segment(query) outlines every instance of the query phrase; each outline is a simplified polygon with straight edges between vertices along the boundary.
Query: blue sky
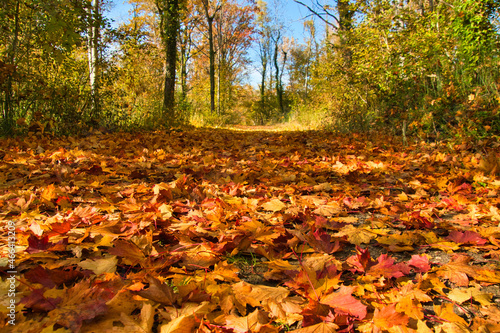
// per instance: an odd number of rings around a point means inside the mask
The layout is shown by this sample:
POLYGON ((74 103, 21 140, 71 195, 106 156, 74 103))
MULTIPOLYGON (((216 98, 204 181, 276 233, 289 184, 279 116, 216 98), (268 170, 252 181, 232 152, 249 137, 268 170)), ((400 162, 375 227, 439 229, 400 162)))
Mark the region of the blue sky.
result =
POLYGON ((110 12, 105 15, 115 21, 113 25, 113 26, 117 26, 122 22, 126 21, 129 17, 129 10, 133 7, 125 0, 113 0, 111 5, 112 7, 110 12))
MULTIPOLYGON (((287 5, 283 8, 278 9, 282 12, 284 21, 291 31, 290 34, 293 34, 299 40, 303 39, 303 24, 304 18, 310 19, 308 10, 292 0, 282 0, 282 3, 287 5)), ((112 7, 110 12, 105 15, 114 20, 116 27, 120 23, 127 20, 129 17, 129 11, 133 7, 125 0, 112 0, 112 7)), ((273 1, 267 1, 270 3, 273 1)))
MULTIPOLYGON (((278 8, 274 9, 283 17, 281 19, 285 26, 285 34, 288 38, 293 37, 298 42, 302 42, 304 39, 304 30, 303 28, 304 20, 309 20, 312 18, 308 10, 292 0, 281 0, 281 3, 285 5, 283 8, 278 8)), ((122 22, 126 21, 130 16, 129 12, 132 7, 126 0, 112 0, 111 11, 105 14, 108 18, 114 20, 113 26, 117 27, 122 22)), ((251 85, 256 86, 260 79, 257 71, 250 68, 250 71, 248 80, 251 85)), ((249 50, 249 58, 256 61, 258 54, 256 49, 254 50, 249 50)), ((316 20, 318 32, 322 30, 322 23, 316 20)), ((268 7, 270 7, 273 2, 272 0, 268 1, 268 7)), ((273 12, 274 8, 269 8, 270 14, 273 12)), ((305 3, 310 2, 306 0, 305 3)))

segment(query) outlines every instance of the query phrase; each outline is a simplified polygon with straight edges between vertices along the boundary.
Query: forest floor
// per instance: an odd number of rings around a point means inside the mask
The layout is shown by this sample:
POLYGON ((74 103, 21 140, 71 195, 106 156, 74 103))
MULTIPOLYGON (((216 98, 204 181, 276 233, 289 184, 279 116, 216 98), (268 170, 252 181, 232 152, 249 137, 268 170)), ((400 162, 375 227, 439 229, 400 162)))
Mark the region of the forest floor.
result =
POLYGON ((379 136, 340 136, 324 132, 236 131, 221 129, 197 129, 193 130, 136 134, 120 133, 91 135, 84 138, 53 138, 38 136, 0 140, 0 226, 1 230, 0 331, 5 332, 177 332, 500 332, 500 198, 500 180, 480 169, 494 172, 470 144, 418 143, 404 146, 395 138, 379 136), (15 313, 7 307, 15 301, 15 313))

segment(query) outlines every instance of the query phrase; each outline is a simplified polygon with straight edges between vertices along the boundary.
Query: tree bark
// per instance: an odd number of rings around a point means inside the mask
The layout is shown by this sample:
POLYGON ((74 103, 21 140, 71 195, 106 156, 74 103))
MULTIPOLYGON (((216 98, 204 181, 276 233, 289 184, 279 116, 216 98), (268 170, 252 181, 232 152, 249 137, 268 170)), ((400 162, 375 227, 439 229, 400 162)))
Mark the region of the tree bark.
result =
POLYGON ((88 34, 87 38, 88 46, 88 57, 89 77, 89 81, 91 92, 91 111, 90 115, 92 120, 96 120, 98 118, 100 105, 99 100, 98 71, 99 70, 98 63, 98 53, 99 31, 100 22, 99 17, 100 5, 99 0, 92 0, 88 9, 88 13, 90 20, 90 24, 88 28, 88 34))
MULTIPOLYGON (((274 62, 275 72, 275 86, 277 98, 278 105, 282 115, 285 115, 285 111, 283 97, 283 93, 282 74, 280 71, 278 59, 279 53, 279 47, 281 38, 281 34, 278 30, 278 34, 277 37, 275 41, 274 54, 273 58, 274 62)), ((284 55, 285 57, 284 62, 286 62, 286 52, 284 55)))
POLYGON ((3 113, 3 132, 10 135, 13 129, 14 123, 13 119, 14 119, 12 104, 12 83, 13 77, 15 73, 15 66, 17 50, 19 39, 20 21, 19 23, 20 0, 16 1, 16 8, 14 16, 15 24, 14 34, 12 43, 9 54, 9 60, 10 62, 9 67, 13 69, 9 74, 7 78, 5 94, 4 108, 3 113))
POLYGON ((187 67, 188 61, 190 56, 189 55, 191 51, 190 42, 191 44, 191 32, 187 29, 182 32, 182 37, 180 49, 180 70, 181 92, 181 102, 185 102, 187 98, 187 67))
POLYGON ((210 103, 211 101, 210 107, 212 114, 215 110, 215 57, 213 37, 213 22, 214 16, 208 16, 208 9, 207 11, 208 32, 209 46, 209 60, 210 64, 209 65, 210 87, 210 103))
POLYGON ((179 0, 157 0, 156 5, 160 15, 160 21, 162 41, 164 45, 164 50, 166 59, 165 70, 163 109, 163 115, 166 121, 170 123, 174 121, 175 117, 175 92, 176 76, 177 54, 177 48, 178 34, 180 23, 180 9, 179 0))
POLYGON ((348 38, 348 32, 353 28, 353 22, 352 22, 355 11, 351 7, 349 0, 337 0, 338 24, 338 33, 340 41, 339 45, 346 67, 350 67, 352 60, 352 53, 347 44, 348 38))
POLYGON ((267 70, 268 58, 267 54, 268 54, 267 50, 264 45, 261 45, 261 54, 260 59, 261 57, 262 73, 260 89, 260 101, 262 110, 264 110, 265 104, 265 94, 266 76, 267 70))
POLYGON ((215 53, 214 46, 213 27, 213 23, 216 13, 221 9, 221 5, 216 6, 214 12, 210 15, 210 7, 209 0, 203 0, 202 2, 204 9, 207 22, 208 29, 207 29, 209 45, 209 65, 210 87, 210 109, 213 114, 215 111, 215 53))

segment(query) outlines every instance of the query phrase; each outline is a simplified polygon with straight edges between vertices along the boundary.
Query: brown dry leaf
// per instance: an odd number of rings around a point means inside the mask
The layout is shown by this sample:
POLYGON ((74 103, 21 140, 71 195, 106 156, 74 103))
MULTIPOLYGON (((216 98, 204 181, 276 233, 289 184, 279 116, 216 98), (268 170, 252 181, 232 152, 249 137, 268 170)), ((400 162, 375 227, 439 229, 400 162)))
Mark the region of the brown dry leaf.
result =
MULTIPOLYGON (((247 316, 243 317, 237 317, 233 315, 227 316, 225 321, 227 327, 232 329, 236 332, 244 333, 249 332, 260 332, 262 327, 270 322, 268 315, 264 312, 260 311, 256 309, 251 313, 247 316)), ((276 333, 278 332, 278 328, 276 328, 276 333)), ((265 331, 269 332, 268 330, 265 331)))
POLYGON ((480 160, 478 168, 486 174, 491 175, 495 175, 500 173, 500 160, 496 155, 495 151, 491 151, 484 157, 480 160))
POLYGON ((278 302, 271 299, 268 300, 264 309, 269 310, 271 317, 279 320, 279 322, 290 325, 303 319, 303 316, 299 314, 302 310, 306 302, 303 298, 295 296, 296 297, 288 297, 278 302))
POLYGON ((193 247, 186 251, 182 253, 182 265, 187 267, 196 269, 199 268, 207 268, 213 265, 219 261, 219 258, 216 253, 212 252, 209 246, 204 244, 193 247))
POLYGON ((177 298, 177 294, 175 294, 173 288, 162 282, 154 277, 150 276, 146 279, 149 284, 149 288, 145 289, 135 292, 134 293, 140 296, 162 304, 171 305, 175 304, 177 298))
POLYGON ((112 295, 108 290, 103 289, 98 286, 89 284, 91 282, 81 282, 66 291, 66 295, 62 302, 57 307, 57 308, 49 313, 50 318, 62 326, 77 332, 80 330, 84 321, 90 320, 106 313, 108 309, 106 302, 111 299, 112 295))
POLYGON ((325 217, 330 217, 335 216, 341 212, 342 210, 337 202, 331 202, 331 203, 319 205, 314 211, 314 213, 325 217))
POLYGON ((475 268, 469 265, 471 258, 464 255, 457 255, 453 257, 453 261, 445 265, 441 266, 437 272, 438 276, 451 281, 459 286, 468 286, 469 282, 469 277, 475 276, 475 268))

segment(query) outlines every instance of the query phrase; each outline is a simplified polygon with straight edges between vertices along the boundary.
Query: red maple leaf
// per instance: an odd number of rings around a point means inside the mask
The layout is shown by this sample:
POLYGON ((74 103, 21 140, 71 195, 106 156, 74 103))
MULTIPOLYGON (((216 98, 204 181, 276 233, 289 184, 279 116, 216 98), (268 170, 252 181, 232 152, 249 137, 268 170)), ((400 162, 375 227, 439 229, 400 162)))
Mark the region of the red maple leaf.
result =
POLYGON ((428 217, 422 216, 420 211, 415 211, 410 214, 410 220, 408 221, 403 221, 403 223, 407 228, 408 229, 433 229, 435 225, 434 224, 428 217))
POLYGON ((383 276, 387 278, 391 278, 393 277, 398 278, 407 275, 410 271, 409 267, 403 263, 394 264, 394 259, 390 257, 386 254, 381 254, 377 260, 377 264, 373 266, 369 269, 368 274, 376 276, 383 276))
POLYGON ((63 284, 66 284, 84 276, 84 274, 71 268, 63 270, 61 269, 54 269, 50 270, 43 267, 39 265, 25 273, 24 276, 27 280, 33 283, 38 283, 50 289, 63 284))
POLYGON ((52 246, 55 244, 49 242, 49 238, 48 235, 46 235, 40 238, 34 235, 30 235, 28 239, 28 247, 26 250, 29 254, 41 252, 46 251, 52 246))
POLYGON ((325 296, 321 298, 320 303, 328 305, 333 308, 336 313, 342 313, 347 314, 351 316, 356 317, 361 320, 365 318, 367 314, 367 307, 358 300, 352 294, 356 287, 348 286, 341 286, 338 291, 325 296))
POLYGON ((57 306, 62 300, 60 297, 56 298, 48 298, 43 295, 46 289, 42 288, 43 289, 35 289, 27 296, 22 298, 20 303, 23 303, 25 308, 28 308, 35 312, 47 312, 52 310, 56 308, 57 306))
POLYGON ((68 221, 64 221, 66 222, 58 223, 54 223, 50 224, 50 227, 53 232, 57 234, 63 235, 70 231, 72 227, 70 222, 68 221))
POLYGON ((431 268, 428 257, 427 256, 413 255, 408 263, 409 266, 413 268, 415 272, 419 273, 423 273, 428 272, 431 268))
POLYGON ((450 233, 446 238, 456 243, 461 244, 482 245, 486 244, 487 240, 483 238, 477 233, 472 231, 468 231, 462 232, 455 230, 454 230, 450 232, 450 233))
POLYGON ((357 246, 356 245, 357 254, 348 258, 347 261, 350 265, 354 266, 354 269, 351 269, 352 272, 367 272, 374 264, 375 266, 375 261, 372 259, 368 249, 362 249, 361 247, 357 246))

